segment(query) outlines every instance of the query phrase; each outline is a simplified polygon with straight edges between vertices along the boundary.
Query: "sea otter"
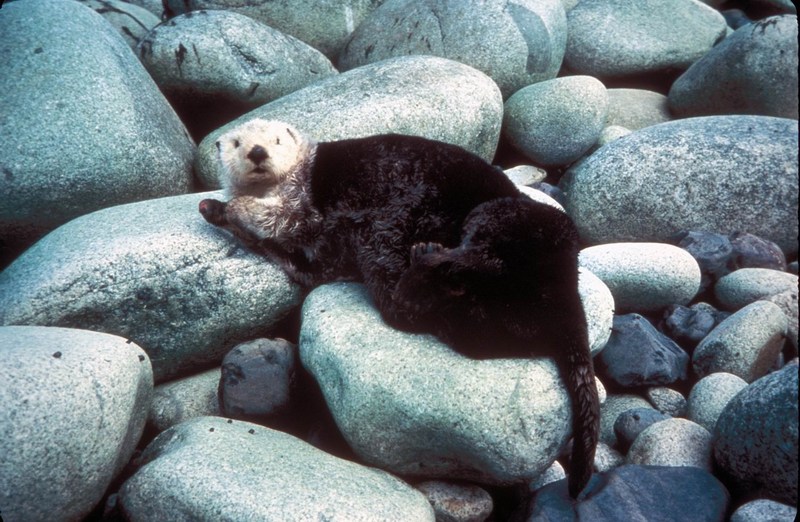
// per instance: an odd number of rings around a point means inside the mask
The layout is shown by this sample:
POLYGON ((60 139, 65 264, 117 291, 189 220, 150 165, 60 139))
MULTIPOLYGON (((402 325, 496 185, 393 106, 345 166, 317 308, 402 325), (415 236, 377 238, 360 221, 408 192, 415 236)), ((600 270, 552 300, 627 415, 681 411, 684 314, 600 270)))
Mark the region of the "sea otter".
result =
MULTIPOLYGON (((269 133, 251 137, 248 143, 259 144, 270 158, 277 144, 274 133, 293 137, 297 161, 283 170, 278 183, 231 199, 228 203, 207 199, 200 202, 200 211, 208 222, 228 229, 251 246, 277 258, 294 280, 309 286, 346 278, 364 282, 386 322, 402 330, 434 333, 466 355, 477 358, 553 356, 567 385, 573 406, 573 447, 569 477, 569 494, 575 498, 590 479, 599 428, 599 407, 584 313, 577 286, 578 233, 567 214, 522 195, 504 173, 468 151, 454 145, 413 136, 391 134, 339 141, 314 143, 288 124, 272 122, 269 133)), ((227 170, 233 168, 222 153, 226 145, 219 142, 220 158, 227 170)), ((227 175, 239 179, 236 171, 227 175)))

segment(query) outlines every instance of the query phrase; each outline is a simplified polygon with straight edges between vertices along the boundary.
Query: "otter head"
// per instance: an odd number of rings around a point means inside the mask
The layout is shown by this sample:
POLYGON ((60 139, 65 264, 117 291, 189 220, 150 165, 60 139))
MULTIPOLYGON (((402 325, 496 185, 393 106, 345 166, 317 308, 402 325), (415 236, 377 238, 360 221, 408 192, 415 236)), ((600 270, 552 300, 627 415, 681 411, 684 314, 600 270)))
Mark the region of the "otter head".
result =
POLYGON ((244 195, 263 196, 286 178, 308 153, 309 142, 297 129, 286 123, 272 120, 254 119, 235 128, 222 135, 216 142, 218 157, 222 170, 220 181, 228 196, 233 197, 244 195))

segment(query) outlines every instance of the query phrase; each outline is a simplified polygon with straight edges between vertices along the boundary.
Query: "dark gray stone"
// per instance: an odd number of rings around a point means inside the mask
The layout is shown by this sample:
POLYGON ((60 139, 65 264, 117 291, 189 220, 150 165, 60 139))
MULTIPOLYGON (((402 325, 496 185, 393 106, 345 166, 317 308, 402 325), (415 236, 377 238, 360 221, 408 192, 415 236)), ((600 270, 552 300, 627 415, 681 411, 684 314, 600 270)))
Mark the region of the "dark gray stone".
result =
POLYGON ((681 234, 677 245, 686 250, 696 259, 701 270, 701 292, 713 285, 716 280, 730 272, 728 265, 730 258, 733 253, 733 246, 728 236, 712 232, 698 231, 690 231, 681 234))
POLYGON ((290 405, 291 389, 297 365, 297 347, 284 339, 258 339, 240 344, 228 353, 223 360, 219 391, 221 406, 226 415, 240 418, 269 416, 280 413, 290 405))
POLYGON ((669 419, 672 417, 651 408, 636 408, 626 411, 620 414, 614 424, 614 432, 617 438, 617 445, 625 453, 629 447, 640 433, 654 423, 669 419))
POLYGON ((662 329, 666 334, 685 348, 693 348, 700 342, 722 321, 731 314, 717 310, 708 303, 701 302, 693 304, 689 307, 678 305, 671 306, 665 311, 662 329))
POLYGON ((686 379, 689 360, 689 355, 673 341, 655 329, 648 320, 636 313, 614 317, 612 334, 605 347, 595 361, 598 371, 620 386, 627 387, 649 386, 667 384, 686 379))
POLYGON ((782 271, 785 271, 787 267, 784 252, 774 242, 763 239, 752 234, 740 232, 734 232, 730 237, 733 252, 729 259, 729 270, 734 271, 741 268, 764 268, 782 271))
POLYGON ((567 198, 565 209, 575 221, 583 240, 592 245, 622 241, 668 241, 682 230, 707 230, 725 234, 737 231, 746 231, 776 243, 789 255, 798 250, 798 120, 758 116, 738 116, 734 115, 683 119, 647 127, 606 145, 572 169, 560 181, 567 198))
POLYGON ((752 383, 733 398, 721 413, 714 430, 714 455, 717 463, 744 492, 753 493, 760 489, 765 496, 793 505, 798 502, 798 365, 793 363, 752 383))
POLYGON ((0 144, 0 242, 27 244, 74 217, 99 209, 128 202, 189 192, 191 183, 194 146, 184 127, 157 87, 118 32, 100 15, 80 3, 60 0, 42 0, 34 2, 7 2, 0 11, 0 54, 3 58, 0 76, 0 144))
POLYGON ((796 15, 783 15, 766 18, 741 27, 696 62, 672 84, 669 94, 670 110, 678 117, 697 116, 717 114, 753 114, 798 119, 798 24, 796 15))
POLYGON ((601 474, 595 474, 576 504, 567 494, 566 481, 560 481, 546 486, 537 492, 528 505, 526 520, 532 522, 536 521, 567 522, 579 521, 606 522, 617 522, 625 520, 645 520, 649 522, 673 522, 677 520, 690 520, 694 522, 724 522, 730 498, 727 490, 711 473, 695 467, 673 467, 626 465, 601 474))

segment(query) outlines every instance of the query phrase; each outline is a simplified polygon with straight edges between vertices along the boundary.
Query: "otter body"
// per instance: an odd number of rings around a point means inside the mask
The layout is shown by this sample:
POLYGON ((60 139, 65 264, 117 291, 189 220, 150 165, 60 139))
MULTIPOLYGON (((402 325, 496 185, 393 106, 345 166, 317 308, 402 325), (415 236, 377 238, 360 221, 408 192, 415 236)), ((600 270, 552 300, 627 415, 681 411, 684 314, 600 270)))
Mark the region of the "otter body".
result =
POLYGON ((435 333, 465 355, 477 358, 549 356, 556 360, 572 399, 574 443, 569 486, 571 496, 576 496, 590 478, 598 432, 599 410, 583 309, 577 289, 578 234, 565 213, 524 197, 503 172, 460 147, 413 136, 383 135, 315 144, 303 140, 307 147, 284 179, 262 195, 242 195, 227 203, 203 199, 199 209, 208 222, 228 229, 245 242, 279 260, 292 278, 308 286, 346 278, 364 282, 386 322, 408 331, 435 333))

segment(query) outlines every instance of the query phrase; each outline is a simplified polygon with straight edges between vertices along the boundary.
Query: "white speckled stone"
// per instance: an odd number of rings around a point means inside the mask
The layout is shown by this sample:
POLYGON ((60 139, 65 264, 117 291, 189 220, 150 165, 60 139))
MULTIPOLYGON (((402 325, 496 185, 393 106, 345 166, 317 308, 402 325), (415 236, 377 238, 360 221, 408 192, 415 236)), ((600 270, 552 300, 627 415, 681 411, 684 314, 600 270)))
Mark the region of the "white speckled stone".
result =
POLYGON ((756 301, 728 317, 706 336, 695 349, 692 358, 692 365, 697 375, 704 376, 718 372, 725 372, 737 375, 749 383, 765 375, 774 365, 784 343, 788 320, 778 306, 766 301, 756 301))
POLYGON ((491 514, 494 506, 492 498, 487 491, 475 485, 466 485, 437 481, 427 481, 417 485, 416 488, 424 494, 433 507, 437 522, 484 522, 491 514))
POLYGON ((728 310, 736 310, 761 299, 767 298, 787 291, 797 293, 798 285, 798 275, 764 268, 741 268, 719 279, 715 286, 714 291, 716 297, 724 308, 728 310))
POLYGON ((675 417, 682 417, 686 415, 687 400, 682 393, 676 390, 662 386, 649 388, 646 393, 647 398, 659 412, 675 417))
POLYGON ((220 415, 220 407, 217 393, 221 374, 220 368, 215 368, 202 373, 164 383, 155 387, 152 401, 148 415, 148 424, 158 433, 191 418, 210 415, 220 415))
POLYGON ((650 403, 641 396, 629 394, 609 394, 601 407, 600 441, 613 448, 617 443, 617 438, 614 429, 614 425, 619 415, 625 411, 636 408, 645 408, 654 409, 650 403))
POLYGON ((795 522, 797 519, 797 508, 768 499, 758 499, 746 503, 741 506, 732 514, 729 522, 795 522))
POLYGON ((612 293, 618 311, 653 311, 661 309, 672 304, 687 304, 700 289, 701 273, 696 260, 686 251, 672 245, 660 243, 612 243, 585 248, 580 252, 579 266, 589 269, 606 284, 612 293))
POLYGON ((693 387, 689 395, 687 409, 687 418, 712 432, 721 413, 730 400, 738 393, 747 386, 747 382, 738 376, 724 372, 716 372, 708 375, 699 380, 693 387))
POLYGON ((669 121, 673 118, 669 113, 668 99, 665 95, 644 89, 614 88, 607 90, 609 101, 609 106, 606 126, 620 126, 635 131, 650 126, 669 121))
POLYGON ((217 417, 199 417, 170 428, 151 443, 141 455, 142 467, 120 488, 119 501, 126 519, 138 521, 197 520, 349 520, 355 521, 394 520, 434 521, 434 515, 430 505, 422 494, 388 473, 334 457, 290 435, 254 424, 217 417))
POLYGON ((153 389, 153 377, 149 359, 140 347, 119 337, 90 331, 36 326, 0 327, 0 466, 0 517, 7 521, 83 520, 101 499, 113 480, 128 463, 142 434, 153 389))
POLYGON ((627 455, 627 463, 632 464, 663 466, 689 466, 698 467, 710 472, 712 471, 712 436, 710 432, 701 426, 685 419, 672 418, 653 424, 640 433, 634 441, 627 455))
POLYGON ((605 87, 601 82, 591 76, 570 76, 536 83, 519 90, 506 101, 503 121, 505 135, 511 144, 538 165, 547 166, 568 164, 580 158, 598 139, 605 125, 608 108, 608 99, 605 87))
POLYGON ((607 285, 587 268, 581 267, 579 271, 579 293, 583 303, 589 332, 591 355, 596 356, 603 349, 610 338, 615 308, 615 302, 611 292, 607 285))

